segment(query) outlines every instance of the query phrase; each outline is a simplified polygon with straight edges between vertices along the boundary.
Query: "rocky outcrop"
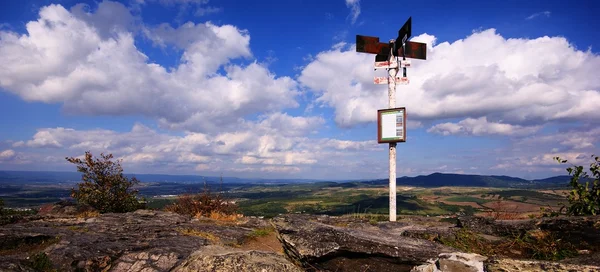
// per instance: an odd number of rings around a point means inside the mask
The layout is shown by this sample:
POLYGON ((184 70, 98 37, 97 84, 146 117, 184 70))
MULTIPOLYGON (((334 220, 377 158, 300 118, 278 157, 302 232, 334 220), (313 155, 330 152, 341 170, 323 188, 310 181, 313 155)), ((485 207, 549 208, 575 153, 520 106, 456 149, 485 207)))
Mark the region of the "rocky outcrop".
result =
MULTIPOLYGON (((87 218, 79 218, 67 215, 38 218, 32 221, 0 226, 0 271, 31 271, 36 265, 29 256, 40 251, 55 270, 63 271, 169 271, 184 264, 188 267, 194 267, 194 260, 201 261, 204 265, 208 259, 198 257, 203 248, 209 245, 237 245, 242 243, 253 230, 252 226, 262 226, 266 224, 248 220, 239 224, 224 224, 210 220, 198 220, 172 213, 146 210, 139 210, 135 212, 120 214, 103 214, 97 217, 87 218)), ((281 261, 279 268, 294 265, 274 253, 252 252, 236 259, 235 265, 248 268, 265 263, 281 261)), ((214 267, 219 266, 218 258, 215 254, 212 261, 214 267)), ((241 256, 245 253, 238 252, 223 256, 241 256)), ((266 271, 283 271, 275 269, 266 271)))
POLYGON ((275 271, 298 272, 304 271, 285 259, 283 256, 261 251, 242 251, 237 249, 218 246, 206 246, 195 252, 182 263, 172 270, 178 272, 211 271, 218 272, 240 271, 251 272, 275 271))
POLYGON ((492 235, 508 236, 529 231, 534 229, 553 232, 575 237, 579 240, 588 241, 596 241, 600 242, 600 216, 582 216, 560 217, 553 217, 523 220, 494 220, 490 218, 477 217, 473 216, 458 217, 458 227, 467 228, 477 232, 492 235))
POLYGON ((488 258, 478 254, 470 253, 462 253, 458 252, 456 253, 444 253, 440 254, 436 260, 430 260, 428 264, 421 265, 413 268, 411 272, 484 272, 484 262, 488 258))
POLYGON ((299 265, 309 270, 348 271, 409 271, 415 266, 423 264, 432 259, 437 258, 440 253, 450 253, 457 250, 426 240, 403 236, 401 232, 386 231, 378 227, 366 228, 368 227, 351 228, 340 226, 327 225, 302 215, 286 215, 273 220, 286 256, 299 265))
POLYGON ((585 265, 569 264, 553 262, 543 261, 522 260, 508 259, 495 259, 485 264, 486 271, 491 272, 531 272, 535 271, 556 272, 600 272, 600 267, 596 266, 585 265))
POLYGON ((491 218, 478 217, 474 216, 466 216, 462 217, 459 217, 457 227, 466 228, 482 234, 498 236, 504 236, 519 235, 536 228, 536 222, 532 220, 495 220, 491 218))
POLYGON ((139 271, 319 271, 408 271, 421 272, 544 271, 600 271, 600 216, 585 217, 551 218, 511 221, 496 221, 473 217, 460 217, 458 226, 443 222, 437 218, 404 216, 397 222, 373 222, 367 218, 300 215, 284 215, 269 221, 253 218, 244 218, 234 222, 192 218, 167 212, 144 210, 122 214, 101 214, 67 205, 49 207, 40 215, 24 218, 18 222, 0 226, 0 271, 139 271), (257 238, 255 230, 270 227, 272 222, 286 257, 279 252, 278 244, 271 231, 269 241, 257 238), (518 260, 542 256, 548 259, 569 257, 558 262, 518 260), (240 246, 247 249, 267 249, 256 245, 265 242, 276 244, 268 247, 272 251, 240 250, 240 246), (477 252, 486 256, 469 253, 483 247, 488 250, 477 252), (561 247, 566 240, 568 248, 561 247), (248 237, 255 239, 246 244, 248 237))

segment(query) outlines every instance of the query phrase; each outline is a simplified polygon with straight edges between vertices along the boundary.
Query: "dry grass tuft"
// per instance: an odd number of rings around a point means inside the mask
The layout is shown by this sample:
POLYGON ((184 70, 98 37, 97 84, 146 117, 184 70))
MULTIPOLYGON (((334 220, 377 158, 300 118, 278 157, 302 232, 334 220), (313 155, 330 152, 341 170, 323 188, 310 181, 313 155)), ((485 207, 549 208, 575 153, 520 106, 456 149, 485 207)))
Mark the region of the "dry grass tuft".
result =
POLYGON ((224 221, 233 221, 240 217, 237 212, 238 208, 235 203, 227 199, 220 193, 211 193, 208 186, 205 185, 204 191, 197 194, 186 194, 179 196, 176 202, 166 207, 165 210, 185 215, 193 216, 197 218, 204 217, 224 221))
POLYGON ((181 228, 176 230, 183 235, 200 237, 208 240, 213 243, 217 244, 220 243, 220 238, 211 233, 190 228, 182 229, 181 228))
POLYGON ((84 211, 76 215, 77 218, 89 218, 96 217, 100 216, 100 213, 98 211, 92 210, 86 210, 88 211, 84 211))

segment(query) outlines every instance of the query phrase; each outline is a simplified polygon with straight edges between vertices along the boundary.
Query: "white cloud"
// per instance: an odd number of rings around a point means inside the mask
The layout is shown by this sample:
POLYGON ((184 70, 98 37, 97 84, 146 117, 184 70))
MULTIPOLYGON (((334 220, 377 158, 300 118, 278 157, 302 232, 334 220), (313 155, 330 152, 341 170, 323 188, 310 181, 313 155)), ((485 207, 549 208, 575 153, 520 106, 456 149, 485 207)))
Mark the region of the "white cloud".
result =
POLYGON ((42 162, 63 167, 67 167, 64 157, 78 156, 89 149, 94 155, 101 152, 114 154, 117 158, 122 159, 125 167, 129 171, 160 172, 171 173, 175 172, 192 173, 199 171, 214 173, 221 171, 228 173, 242 172, 247 173, 284 173, 293 174, 302 173, 306 175, 317 174, 310 169, 335 161, 340 164, 348 163, 355 160, 356 154, 379 150, 375 141, 361 142, 323 138, 319 139, 309 138, 292 130, 306 131, 306 124, 311 122, 311 116, 302 121, 300 117, 292 117, 278 113, 261 121, 247 125, 248 129, 231 132, 225 132, 214 135, 190 132, 178 136, 161 133, 137 123, 129 132, 119 132, 101 129, 89 130, 79 130, 68 128, 42 128, 20 149, 30 163, 42 162), (289 134, 272 133, 273 129, 281 124, 269 121, 277 118, 290 119, 289 134))
POLYGON ((71 14, 78 19, 84 21, 94 28, 99 35, 104 39, 111 37, 115 37, 119 33, 135 29, 138 24, 140 24, 139 19, 134 17, 130 12, 129 9, 122 4, 117 2, 107 1, 103 1, 97 4, 99 6, 94 10, 89 5, 82 3, 77 4, 70 9, 71 14))
POLYGON ((12 147, 20 147, 25 146, 25 142, 23 141, 16 141, 18 142, 14 142, 12 145, 12 147))
POLYGON ((553 153, 563 152, 584 151, 592 151, 597 148, 596 144, 600 143, 600 128, 596 127, 588 128, 590 127, 583 127, 583 128, 567 130, 560 130, 551 134, 543 135, 535 135, 515 141, 516 146, 523 149, 527 147, 538 147, 543 146, 547 150, 554 148, 553 153))
POLYGON ((550 17, 551 13, 550 11, 545 11, 541 12, 535 13, 525 18, 526 20, 530 20, 540 16, 543 16, 550 17))
POLYGON ((476 119, 470 118, 465 119, 456 123, 443 123, 435 125, 428 129, 427 132, 445 135, 457 134, 468 135, 474 135, 478 136, 485 135, 515 135, 519 136, 532 134, 538 131, 540 128, 539 126, 525 127, 517 125, 513 125, 494 122, 489 122, 485 116, 476 119))
POLYGON ((201 7, 197 8, 196 13, 195 11, 195 16, 203 16, 215 13, 218 13, 223 11, 223 8, 210 6, 205 6, 207 7, 201 7))
POLYGON ((578 127, 564 128, 553 131, 542 133, 521 138, 516 138, 512 140, 510 145, 504 148, 499 149, 492 154, 488 155, 495 163, 489 168, 503 171, 508 174, 516 172, 543 172, 553 171, 558 167, 563 170, 561 174, 567 174, 564 170, 567 166, 558 164, 553 158, 558 157, 569 160, 569 167, 571 164, 587 166, 591 161, 590 156, 594 154, 600 154, 599 143, 600 145, 600 128, 584 126, 578 126, 578 127))
POLYGON ((263 118, 254 128, 266 134, 280 134, 284 136, 298 136, 305 135, 312 132, 316 132, 326 121, 321 117, 314 116, 310 117, 295 116, 291 116, 285 113, 281 113, 277 112, 263 117, 263 118))
POLYGON ((0 153, 0 161, 7 161, 11 160, 16 157, 16 153, 14 150, 8 149, 1 152, 0 153))
MULTIPOLYGON (((444 42, 437 44, 434 36, 423 34, 413 40, 428 42, 428 61, 413 60, 413 66, 408 71, 410 84, 397 87, 397 106, 406 106, 409 120, 424 122, 440 121, 455 118, 465 119, 487 117, 487 120, 501 120, 504 125, 531 127, 543 125, 549 122, 582 121, 600 121, 600 116, 594 112, 596 105, 600 104, 600 77, 596 77, 596 71, 600 70, 600 57, 592 52, 578 50, 563 37, 543 37, 532 39, 505 39, 493 29, 472 33, 467 38, 450 43, 444 42)), ((376 121, 376 110, 387 106, 387 91, 385 86, 373 85, 373 76, 384 75, 385 71, 373 72, 373 55, 354 52, 354 48, 334 48, 317 55, 313 61, 306 66, 298 80, 316 94, 317 102, 335 108, 335 122, 341 127, 350 127, 376 121)))
POLYGON ((360 1, 361 0, 346 0, 345 2, 347 7, 351 9, 349 16, 351 19, 352 24, 354 24, 358 18, 361 12, 360 1))
MULTIPOLYGON (((159 46, 175 46, 183 50, 179 65, 170 69, 154 63, 135 46, 133 34, 120 27, 109 28, 110 35, 103 34, 100 27, 92 21, 102 21, 108 17, 102 12, 107 9, 101 5, 95 13, 85 13, 76 5, 73 14, 59 5, 51 5, 41 9, 38 20, 26 23, 27 34, 22 35, 7 31, 0 31, 0 87, 18 95, 26 100, 62 104, 65 111, 73 114, 106 115, 118 115, 139 114, 156 119, 166 128, 209 132, 234 128, 245 116, 268 111, 277 111, 285 108, 296 107, 297 83, 289 77, 277 77, 265 67, 255 62, 245 66, 232 64, 230 60, 253 57, 249 47, 250 36, 247 32, 230 25, 219 26, 209 23, 201 24, 187 23, 177 28, 161 25, 155 28, 145 28, 144 34, 159 46)), ((111 11, 120 4, 111 3, 111 11)))

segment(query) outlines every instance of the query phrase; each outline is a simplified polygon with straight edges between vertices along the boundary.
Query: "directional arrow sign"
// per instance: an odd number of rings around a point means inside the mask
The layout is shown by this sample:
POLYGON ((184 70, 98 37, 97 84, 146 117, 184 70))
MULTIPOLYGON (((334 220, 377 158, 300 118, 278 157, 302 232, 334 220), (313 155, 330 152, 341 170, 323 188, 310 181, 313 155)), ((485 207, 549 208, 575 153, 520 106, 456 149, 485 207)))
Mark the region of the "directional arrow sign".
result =
POLYGON ((398 37, 396 41, 397 44, 401 45, 405 43, 411 36, 412 32, 411 28, 412 22, 412 17, 409 17, 409 18, 398 32, 398 37))
MULTIPOLYGON (((394 54, 398 54, 398 49, 402 47, 408 40, 411 36, 412 32, 412 17, 409 17, 409 18, 405 23, 400 29, 398 32, 398 36, 394 44, 394 54)), ((402 56, 400 55, 395 55, 398 56, 402 56)))
POLYGON ((360 35, 356 35, 356 52, 370 53, 374 54, 389 55, 390 48, 388 43, 380 43, 378 37, 364 36, 360 35))
MULTIPOLYGON (((411 32, 412 18, 410 17, 399 31, 399 35, 394 44, 393 54, 396 56, 403 56, 407 58, 426 59, 426 44, 422 43, 407 41, 411 36, 411 32), (405 50, 401 49, 403 44, 405 45, 405 50)), ((384 43, 380 42, 378 37, 356 35, 356 52, 377 54, 376 61, 386 61, 389 59, 390 45, 389 43, 384 43)))
POLYGON ((424 43, 415 42, 407 41, 405 45, 405 51, 401 46, 397 51, 398 56, 403 56, 403 53, 406 58, 410 58, 426 60, 427 51, 426 48, 426 44, 424 43))

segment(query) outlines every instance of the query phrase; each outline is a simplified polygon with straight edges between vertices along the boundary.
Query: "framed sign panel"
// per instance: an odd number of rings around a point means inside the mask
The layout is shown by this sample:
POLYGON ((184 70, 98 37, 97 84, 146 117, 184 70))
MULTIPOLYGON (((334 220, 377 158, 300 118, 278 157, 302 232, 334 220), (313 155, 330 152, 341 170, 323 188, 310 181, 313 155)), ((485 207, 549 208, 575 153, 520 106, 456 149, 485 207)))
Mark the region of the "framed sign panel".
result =
POLYGON ((406 142, 406 111, 404 107, 400 108, 386 109, 378 110, 377 126, 378 128, 378 143, 383 143, 406 142))

